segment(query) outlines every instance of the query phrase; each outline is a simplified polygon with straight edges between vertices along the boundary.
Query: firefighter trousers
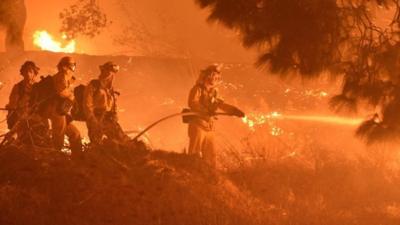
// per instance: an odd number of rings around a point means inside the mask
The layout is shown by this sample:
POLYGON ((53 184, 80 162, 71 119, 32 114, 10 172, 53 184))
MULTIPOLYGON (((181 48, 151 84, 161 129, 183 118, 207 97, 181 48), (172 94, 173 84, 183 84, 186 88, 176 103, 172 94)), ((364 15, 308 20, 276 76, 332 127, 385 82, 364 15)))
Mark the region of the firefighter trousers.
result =
POLYGON ((65 134, 68 138, 68 142, 69 141, 72 154, 79 154, 82 150, 82 145, 81 136, 79 131, 72 123, 68 123, 67 120, 66 116, 59 115, 55 115, 50 118, 52 129, 52 135, 53 143, 54 147, 58 150, 61 150, 64 146, 64 138, 65 134))
POLYGON ((194 123, 190 123, 189 125, 188 132, 189 138, 190 140, 188 154, 191 155, 195 155, 200 157, 210 166, 214 168, 216 167, 216 152, 214 136, 214 131, 212 130, 207 130, 198 125, 194 123))

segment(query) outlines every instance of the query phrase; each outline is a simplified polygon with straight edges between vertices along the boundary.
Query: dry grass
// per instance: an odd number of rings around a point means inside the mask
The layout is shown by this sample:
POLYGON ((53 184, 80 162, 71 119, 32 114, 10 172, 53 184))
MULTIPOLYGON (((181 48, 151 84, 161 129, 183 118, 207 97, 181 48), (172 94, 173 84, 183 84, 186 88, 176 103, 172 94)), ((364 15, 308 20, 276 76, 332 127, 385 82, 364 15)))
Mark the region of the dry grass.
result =
POLYGON ((53 224, 80 224, 84 225, 105 224, 120 225, 135 224, 262 224, 269 219, 269 209, 265 204, 239 189, 233 184, 222 176, 209 169, 201 162, 183 155, 160 152, 139 152, 132 150, 109 151, 111 149, 99 149, 88 151, 83 158, 71 161, 67 156, 61 153, 52 153, 36 152, 32 150, 12 149, 2 149, 0 157, 0 224, 36 224, 40 225, 53 224))
POLYGON ((361 145, 359 149, 349 147, 352 137, 344 131, 340 135, 330 129, 314 126, 315 130, 307 129, 303 126, 298 127, 301 132, 288 136, 276 137, 266 136, 262 145, 258 145, 249 138, 245 140, 245 150, 230 150, 224 156, 232 159, 223 161, 228 169, 228 175, 235 185, 244 191, 249 191, 252 196, 277 209, 280 214, 276 214, 274 219, 283 225, 337 225, 341 224, 368 225, 382 224, 383 225, 400 224, 400 170, 396 146, 375 146, 367 149, 361 145), (324 136, 324 131, 330 135, 324 136))

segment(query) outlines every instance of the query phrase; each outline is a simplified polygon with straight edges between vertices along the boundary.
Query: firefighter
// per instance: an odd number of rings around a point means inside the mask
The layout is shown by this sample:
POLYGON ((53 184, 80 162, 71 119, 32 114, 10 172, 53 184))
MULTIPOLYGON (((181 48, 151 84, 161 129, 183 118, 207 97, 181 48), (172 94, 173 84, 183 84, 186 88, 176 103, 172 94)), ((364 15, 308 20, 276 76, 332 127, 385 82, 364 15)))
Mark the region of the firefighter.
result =
POLYGON ((7 141, 12 141, 18 138, 21 142, 25 142, 27 135, 25 135, 27 130, 25 128, 30 115, 30 98, 33 84, 35 83, 35 79, 40 69, 33 61, 27 61, 20 67, 20 75, 23 76, 23 80, 14 85, 12 89, 6 109, 8 110, 7 119, 7 125, 10 132, 6 136, 7 141))
POLYGON ((23 80, 16 84, 12 89, 11 93, 9 97, 9 102, 6 107, 8 109, 7 122, 8 128, 11 130, 16 123, 22 118, 26 118, 29 113, 29 101, 33 85, 36 77, 40 69, 34 62, 30 61, 26 61, 20 68, 20 73, 23 77, 23 80))
POLYGON ((215 114, 217 110, 221 110, 226 113, 239 117, 244 117, 245 115, 241 110, 231 105, 224 103, 224 101, 219 98, 218 94, 217 87, 221 80, 221 72, 219 66, 215 65, 212 65, 201 71, 200 75, 195 85, 190 91, 188 101, 188 105, 192 112, 198 113, 198 116, 193 117, 189 122, 188 129, 188 133, 190 141, 189 145, 188 154, 201 157, 207 164, 213 168, 216 168, 216 152, 214 136, 214 126, 215 114))
POLYGON ((72 156, 77 155, 82 152, 82 145, 80 131, 73 125, 70 115, 70 111, 74 102, 74 96, 72 86, 75 80, 74 74, 76 68, 76 64, 73 58, 68 56, 62 58, 59 62, 57 66, 58 71, 55 75, 42 78, 42 80, 34 85, 32 93, 32 99, 31 103, 34 108, 34 112, 46 121, 50 120, 51 128, 52 143, 55 149, 60 150, 64 147, 64 139, 65 135, 68 137, 72 154, 72 156))
POLYGON ((119 72, 119 66, 112 62, 107 62, 100 66, 99 65, 100 73, 98 79, 95 79, 89 82, 84 91, 83 100, 83 108, 86 119, 87 129, 88 127, 88 133, 91 143, 96 144, 100 144, 106 139, 114 143, 123 145, 128 144, 131 140, 124 132, 118 122, 117 113, 117 105, 116 98, 119 93, 114 91, 113 84, 114 76, 119 72))

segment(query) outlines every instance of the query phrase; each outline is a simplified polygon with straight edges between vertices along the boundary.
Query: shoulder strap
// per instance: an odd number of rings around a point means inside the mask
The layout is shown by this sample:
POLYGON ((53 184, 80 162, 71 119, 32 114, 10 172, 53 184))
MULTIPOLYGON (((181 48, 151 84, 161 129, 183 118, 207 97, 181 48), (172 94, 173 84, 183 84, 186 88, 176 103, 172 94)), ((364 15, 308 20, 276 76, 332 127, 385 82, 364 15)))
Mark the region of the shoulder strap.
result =
POLYGON ((218 92, 219 91, 215 88, 213 88, 212 93, 213 97, 216 98, 217 98, 218 92))
POLYGON ((45 88, 49 88, 54 89, 54 81, 52 76, 50 75, 45 76, 47 77, 41 77, 41 79, 39 83, 37 84, 43 86, 48 86, 45 88))
POLYGON ((100 89, 100 81, 98 79, 94 79, 90 81, 90 84, 94 86, 93 87, 97 90, 96 91, 100 89))
POLYGON ((45 77, 42 76, 40 81, 34 84, 32 88, 32 93, 30 101, 31 108, 35 111, 42 111, 43 108, 46 103, 50 101, 56 97, 56 92, 54 83, 53 78, 51 75, 49 75, 45 77))
POLYGON ((204 95, 205 88, 204 85, 200 84, 197 84, 194 86, 200 88, 201 96, 202 98, 204 95))
MULTIPOLYGON (((101 86, 100 81, 99 79, 94 79, 90 81, 90 83, 94 88, 95 89, 94 92, 96 92, 100 91, 101 86)), ((119 95, 120 93, 113 90, 115 89, 111 88, 111 94, 113 99, 113 103, 112 110, 115 111, 116 111, 116 95, 119 95)))
POLYGON ((23 81, 20 81, 20 82, 16 84, 16 86, 18 93, 19 97, 22 97, 23 96, 25 91, 23 83, 23 81))

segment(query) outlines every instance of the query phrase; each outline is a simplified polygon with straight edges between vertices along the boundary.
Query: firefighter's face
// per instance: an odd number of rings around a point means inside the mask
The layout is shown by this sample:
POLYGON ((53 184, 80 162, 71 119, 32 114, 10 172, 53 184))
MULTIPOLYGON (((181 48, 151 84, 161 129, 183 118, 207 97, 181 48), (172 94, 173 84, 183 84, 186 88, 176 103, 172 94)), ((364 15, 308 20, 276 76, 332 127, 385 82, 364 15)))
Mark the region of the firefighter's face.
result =
POLYGON ((72 60, 71 60, 67 62, 63 67, 64 72, 69 73, 74 73, 76 69, 76 62, 72 60))
POLYGON ((115 64, 111 64, 113 65, 108 65, 107 67, 102 69, 101 71, 102 73, 101 77, 103 77, 105 79, 110 79, 112 80, 115 75, 119 72, 119 66, 115 64))
POLYGON ((205 81, 207 85, 212 86, 216 86, 221 83, 221 74, 217 72, 212 72, 211 74, 207 76, 206 81, 205 81))
POLYGON ((30 83, 32 83, 30 84, 34 83, 36 76, 37 78, 38 71, 33 69, 29 69, 25 72, 24 77, 24 79, 30 83))
POLYGON ((72 61, 68 63, 70 64, 67 65, 67 67, 71 72, 75 72, 76 68, 76 62, 72 61))
POLYGON ((101 76, 100 77, 103 81, 109 85, 112 85, 114 78, 114 77, 117 72, 115 71, 109 70, 105 70, 107 71, 103 71, 101 76))
POLYGON ((113 77, 115 77, 113 76, 117 73, 109 70, 107 70, 102 72, 103 73, 102 76, 104 79, 109 79, 113 77))

